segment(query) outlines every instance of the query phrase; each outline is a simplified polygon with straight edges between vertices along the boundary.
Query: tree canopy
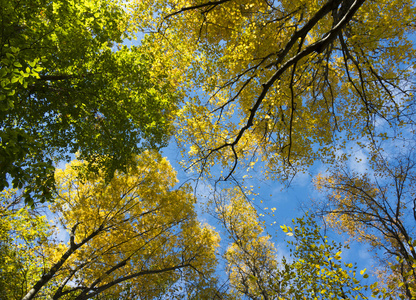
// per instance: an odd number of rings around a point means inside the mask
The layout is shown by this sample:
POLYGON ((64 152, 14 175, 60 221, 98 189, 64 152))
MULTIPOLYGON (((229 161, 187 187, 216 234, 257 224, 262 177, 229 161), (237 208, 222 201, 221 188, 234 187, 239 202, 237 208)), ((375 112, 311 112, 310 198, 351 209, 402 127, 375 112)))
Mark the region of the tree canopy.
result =
POLYGON ((36 277, 42 272, 42 247, 39 245, 44 244, 50 233, 51 227, 45 216, 32 211, 21 205, 21 197, 16 196, 16 191, 11 190, 0 193, 0 216, 1 220, 0 227, 0 288, 1 292, 0 297, 1 300, 15 299, 21 299, 25 295, 25 291, 33 285, 36 277))
MULTIPOLYGON (((65 169, 57 172, 56 177, 58 192, 50 209, 56 216, 57 226, 46 231, 42 226, 46 226, 44 216, 28 223, 27 208, 23 207, 7 217, 1 232, 15 241, 22 239, 27 246, 9 250, 2 260, 1 269, 8 268, 2 277, 8 276, 11 280, 10 272, 20 273, 12 268, 21 261, 22 274, 19 280, 13 280, 6 292, 12 289, 25 293, 18 295, 10 293, 7 299, 36 299, 40 298, 63 299, 96 299, 97 295, 102 294, 115 299, 132 299, 127 295, 149 299, 174 294, 175 283, 179 281, 192 287, 201 287, 194 293, 197 298, 204 286, 209 291, 209 276, 214 271, 216 262, 215 251, 219 241, 217 235, 213 230, 197 221, 194 206, 195 200, 187 185, 175 190, 176 175, 167 160, 156 153, 146 152, 135 159, 135 165, 129 169, 129 175, 118 173, 107 183, 104 174, 97 175, 87 181, 81 181, 73 167, 81 162, 74 161, 65 169), (69 242, 62 242, 51 238, 59 227, 69 235, 69 242), (42 254, 36 265, 33 259, 42 254), (19 225, 15 226, 12 221, 19 225)), ((3 198, 5 205, 11 204, 14 199, 6 193, 3 198)), ((5 239, 9 246, 14 244, 5 239)), ((2 279, 1 284, 9 285, 2 279)), ((3 205, 2 214, 6 211, 3 205)))
POLYGON ((265 226, 260 223, 257 213, 239 190, 229 190, 227 196, 216 201, 216 208, 231 242, 224 255, 227 265, 229 276, 231 291, 239 299, 296 299, 366 299, 365 292, 369 287, 361 284, 357 278, 364 274, 364 279, 368 276, 363 269, 360 275, 356 272, 356 267, 351 263, 341 262, 341 255, 344 249, 343 244, 328 241, 328 237, 321 235, 321 230, 312 217, 307 215, 293 221, 293 226, 282 225, 282 230, 291 238, 286 242, 290 249, 289 257, 282 256, 278 261, 279 253, 270 236, 265 231, 265 226))
POLYGON ((379 290, 387 287, 387 294, 393 295, 397 294, 412 300, 416 295, 415 275, 416 259, 416 253, 414 249, 416 242, 415 238, 416 204, 414 188, 415 184, 415 149, 411 148, 406 151, 398 151, 393 155, 381 149, 373 154, 371 163, 372 167, 368 172, 360 174, 351 170, 346 164, 342 163, 326 176, 318 175, 314 182, 325 195, 324 203, 321 207, 321 212, 325 217, 329 226, 341 232, 346 232, 357 241, 369 244, 377 255, 379 278, 379 290))
POLYGON ((14 188, 26 188, 26 198, 31 204, 35 198, 41 201, 49 199, 54 186, 53 173, 56 160, 69 159, 71 154, 78 153, 78 158, 93 162, 101 162, 96 167, 106 169, 110 179, 115 170, 125 170, 132 160, 133 156, 148 148, 156 149, 166 145, 171 133, 171 123, 177 103, 174 91, 164 79, 165 74, 152 71, 153 56, 143 53, 140 47, 120 46, 124 39, 133 37, 134 32, 129 28, 130 18, 122 2, 105 0, 95 1, 48 1, 42 0, 18 1, 2 0, 0 4, 0 82, 1 86, 0 99, 1 103, 0 122, 1 131, 0 164, 0 188, 4 189, 11 181, 14 188))
POLYGON ((333 161, 335 153, 346 146, 347 141, 370 137, 383 137, 385 133, 376 130, 378 120, 386 120, 392 126, 400 126, 411 121, 414 109, 413 100, 415 52, 413 40, 415 7, 413 1, 317 0, 298 1, 230 0, 212 1, 160 1, 138 1, 137 15, 144 20, 143 27, 152 32, 156 50, 160 48, 171 55, 158 58, 168 67, 172 67, 176 82, 188 93, 180 115, 177 138, 185 156, 185 165, 208 176, 213 166, 221 166, 223 179, 230 179, 237 167, 244 169, 261 160, 266 178, 285 181, 299 171, 305 170, 317 160, 333 161), (175 65, 167 61, 175 57, 175 65), (178 69, 183 73, 177 76, 178 69))

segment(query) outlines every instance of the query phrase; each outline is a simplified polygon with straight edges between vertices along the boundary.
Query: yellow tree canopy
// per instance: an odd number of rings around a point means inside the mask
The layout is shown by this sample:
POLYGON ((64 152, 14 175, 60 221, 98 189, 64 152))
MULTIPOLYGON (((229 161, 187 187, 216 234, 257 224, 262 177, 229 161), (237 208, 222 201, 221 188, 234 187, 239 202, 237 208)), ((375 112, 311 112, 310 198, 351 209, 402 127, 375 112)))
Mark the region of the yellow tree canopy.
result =
POLYGON ((387 120, 392 127, 406 124, 410 107, 414 105, 412 93, 415 52, 413 42, 415 8, 412 0, 389 0, 378 1, 352 0, 301 0, 291 1, 243 0, 196 1, 180 0, 137 1, 134 12, 141 21, 137 26, 152 33, 149 38, 149 51, 163 51, 164 55, 159 58, 158 65, 171 69, 171 81, 187 95, 178 122, 177 138, 187 159, 186 166, 208 174, 214 164, 221 167, 223 178, 228 179, 238 167, 252 167, 248 162, 263 161, 266 178, 283 179, 311 165, 317 158, 333 160, 335 151, 345 146, 346 141, 371 135, 378 137, 381 133, 375 131, 375 122, 379 119, 387 120))
POLYGON ((45 216, 40 214, 21 205, 22 200, 16 190, 7 190, 0 193, 0 271, 0 300, 20 300, 25 294, 28 288, 36 282, 36 278, 42 271, 44 267, 42 257, 44 253, 43 247, 51 233, 52 227, 45 216))
POLYGON ((371 167, 366 173, 353 172, 345 163, 341 163, 329 173, 325 175, 318 175, 315 179, 316 187, 325 195, 321 209, 326 217, 327 224, 339 232, 346 232, 349 236, 358 241, 369 244, 378 263, 374 268, 379 277, 379 283, 375 293, 383 293, 384 297, 398 295, 402 298, 413 299, 416 295, 416 248, 415 223, 416 219, 415 170, 415 162, 414 149, 410 148, 405 150, 394 148, 395 154, 387 153, 381 149, 372 152, 371 167))
POLYGON ((63 170, 57 171, 58 194, 50 208, 59 220, 60 225, 69 233, 69 242, 45 249, 45 273, 37 275, 37 281, 23 299, 32 299, 39 294, 57 299, 70 297, 72 299, 90 299, 101 293, 114 298, 127 297, 133 295, 148 299, 171 294, 176 295, 174 290, 188 286, 200 286, 199 294, 209 287, 208 279, 214 270, 216 263, 215 251, 219 241, 215 232, 197 221, 194 206, 195 200, 187 185, 175 190, 176 175, 168 161, 156 153, 146 152, 136 159, 136 164, 127 174, 118 174, 108 183, 101 174, 86 180, 79 180, 76 169, 84 165, 80 162, 74 161, 63 170), (49 294, 41 293, 47 285, 49 294), (178 281, 182 284, 176 285, 178 281))

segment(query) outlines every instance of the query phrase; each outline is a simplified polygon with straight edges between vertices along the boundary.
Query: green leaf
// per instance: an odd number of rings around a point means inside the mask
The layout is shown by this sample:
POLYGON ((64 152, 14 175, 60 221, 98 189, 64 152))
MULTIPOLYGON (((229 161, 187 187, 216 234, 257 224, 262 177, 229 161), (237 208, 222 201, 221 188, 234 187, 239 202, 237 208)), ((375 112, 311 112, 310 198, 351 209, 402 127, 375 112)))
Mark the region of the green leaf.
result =
POLYGON ((7 74, 8 73, 6 69, 4 68, 0 68, 0 77, 5 77, 7 74))

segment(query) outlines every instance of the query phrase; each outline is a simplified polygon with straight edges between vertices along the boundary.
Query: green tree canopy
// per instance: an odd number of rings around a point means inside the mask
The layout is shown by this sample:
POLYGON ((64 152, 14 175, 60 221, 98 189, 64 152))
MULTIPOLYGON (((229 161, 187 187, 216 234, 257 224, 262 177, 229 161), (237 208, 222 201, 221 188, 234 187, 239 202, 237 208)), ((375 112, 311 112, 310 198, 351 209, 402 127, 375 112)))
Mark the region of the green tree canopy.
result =
POLYGON ((144 54, 140 47, 119 46, 125 39, 135 34, 129 30, 130 17, 122 2, 105 0, 94 1, 88 0, 77 1, 65 0, 56 1, 36 0, 22 1, 0 0, 0 86, 0 189, 7 187, 11 179, 14 188, 26 188, 26 199, 33 203, 32 195, 42 201, 50 198, 53 181, 54 160, 68 158, 71 153, 79 152, 79 158, 98 163, 97 168, 106 170, 109 179, 116 170, 124 170, 131 163, 133 155, 147 148, 159 148, 166 145, 170 134, 170 122, 177 106, 174 92, 164 79, 165 74, 152 71, 153 56, 144 54))

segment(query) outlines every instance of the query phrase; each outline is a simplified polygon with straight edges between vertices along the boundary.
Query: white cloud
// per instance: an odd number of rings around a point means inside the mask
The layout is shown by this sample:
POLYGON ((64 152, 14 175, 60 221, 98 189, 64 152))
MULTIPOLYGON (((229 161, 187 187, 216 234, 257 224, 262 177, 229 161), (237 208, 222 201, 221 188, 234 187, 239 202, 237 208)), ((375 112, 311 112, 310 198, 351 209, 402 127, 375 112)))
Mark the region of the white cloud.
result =
POLYGON ((354 152, 350 160, 349 161, 349 165, 350 169, 361 174, 366 172, 368 169, 368 158, 367 156, 362 149, 358 149, 360 150, 354 152))

